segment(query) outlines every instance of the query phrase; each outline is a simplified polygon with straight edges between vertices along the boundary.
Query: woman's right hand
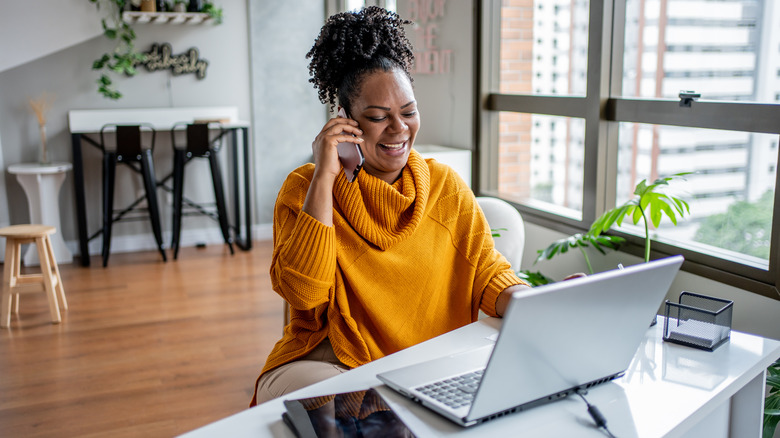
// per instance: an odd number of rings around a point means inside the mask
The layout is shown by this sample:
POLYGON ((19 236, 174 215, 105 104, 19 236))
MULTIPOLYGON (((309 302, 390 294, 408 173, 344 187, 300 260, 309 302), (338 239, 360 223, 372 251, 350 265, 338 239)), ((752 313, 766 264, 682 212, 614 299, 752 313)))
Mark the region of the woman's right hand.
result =
POLYGON ((336 178, 342 167, 338 157, 337 145, 341 142, 361 143, 363 139, 355 136, 362 135, 362 131, 358 128, 358 123, 350 119, 338 117, 329 120, 325 125, 312 144, 312 149, 315 166, 314 174, 303 205, 303 211, 327 226, 333 226, 333 189, 336 178))
POLYGON ((359 136, 363 133, 358 127, 358 123, 352 119, 340 117, 335 117, 328 121, 312 143, 312 150, 315 167, 314 178, 323 177, 329 177, 334 181, 342 167, 338 158, 337 145, 342 142, 349 142, 359 144, 364 140, 359 136))

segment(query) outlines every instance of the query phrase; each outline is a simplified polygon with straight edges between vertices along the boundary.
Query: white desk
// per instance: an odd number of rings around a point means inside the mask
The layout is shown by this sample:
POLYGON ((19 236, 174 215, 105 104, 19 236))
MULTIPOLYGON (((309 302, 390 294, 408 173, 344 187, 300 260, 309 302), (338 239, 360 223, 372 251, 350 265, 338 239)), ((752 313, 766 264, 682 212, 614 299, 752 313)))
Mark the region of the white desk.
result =
MULTIPOLYGON (((732 331, 731 340, 711 353, 665 342, 661 338, 663 321, 649 329, 624 377, 591 389, 587 397, 607 418, 609 429, 618 437, 746 437, 761 438, 765 369, 780 356, 780 342, 732 331)), ((604 438, 604 434, 595 428, 580 397, 572 397, 470 428, 463 429, 381 386, 375 375, 382 371, 492 343, 487 338, 496 333, 501 323, 501 319, 487 318, 475 323, 290 394, 286 398, 291 399, 377 387, 387 401, 417 436, 499 437, 510 436, 549 437, 585 437, 604 438)), ((183 435, 187 438, 224 436, 237 437, 294 437, 281 420, 284 407, 281 399, 276 399, 183 435)))
MULTIPOLYGON (((58 232, 51 236, 52 247, 57 263, 62 264, 71 263, 73 257, 66 245, 63 236, 60 217, 59 198, 59 192, 67 171, 72 169, 72 163, 56 162, 47 164, 33 163, 20 163, 9 166, 8 173, 15 174, 26 195, 29 206, 30 223, 54 226, 58 232)), ((29 245, 24 258, 24 265, 29 266, 36 266, 40 264, 37 254, 37 250, 34 245, 29 245)))

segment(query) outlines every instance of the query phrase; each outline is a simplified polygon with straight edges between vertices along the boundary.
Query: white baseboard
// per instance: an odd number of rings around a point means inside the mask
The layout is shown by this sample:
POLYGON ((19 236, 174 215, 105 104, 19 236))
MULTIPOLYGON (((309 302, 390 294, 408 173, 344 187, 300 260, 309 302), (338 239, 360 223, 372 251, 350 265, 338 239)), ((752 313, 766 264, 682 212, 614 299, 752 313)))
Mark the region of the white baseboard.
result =
MULTIPOLYGON (((113 236, 111 243, 111 253, 121 253, 156 250, 157 248, 153 234, 113 236)), ((207 228, 182 230, 180 238, 180 247, 186 247, 195 246, 200 243, 222 245, 224 241, 218 227, 211 227, 207 228)), ((257 224, 252 226, 252 241, 272 240, 272 224, 257 224)), ((100 238, 96 238, 89 243, 89 255, 98 255, 102 253, 102 242, 100 238)), ((76 240, 66 241, 67 248, 75 255, 80 253, 79 242, 76 240)), ((171 232, 163 232, 163 241, 166 249, 170 248, 171 232)))

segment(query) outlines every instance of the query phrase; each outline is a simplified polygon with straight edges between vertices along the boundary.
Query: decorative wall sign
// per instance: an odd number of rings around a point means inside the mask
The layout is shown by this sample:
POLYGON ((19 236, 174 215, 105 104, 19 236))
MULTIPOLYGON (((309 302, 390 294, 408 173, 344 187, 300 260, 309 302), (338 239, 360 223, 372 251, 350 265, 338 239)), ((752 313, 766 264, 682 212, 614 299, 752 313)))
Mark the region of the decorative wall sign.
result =
POLYGON ((173 75, 180 75, 190 73, 195 73, 198 79, 204 79, 209 62, 204 59, 200 59, 198 49, 194 47, 181 54, 176 55, 172 55, 172 46, 168 43, 154 43, 149 51, 145 53, 147 60, 138 64, 144 65, 148 71, 152 72, 154 71, 170 69, 173 75))
POLYGON ((415 51, 415 74, 446 74, 451 71, 453 54, 451 49, 443 49, 437 46, 438 24, 433 21, 445 17, 445 8, 446 0, 408 0, 409 18, 415 23, 414 28, 416 44, 422 46, 423 50, 415 51))

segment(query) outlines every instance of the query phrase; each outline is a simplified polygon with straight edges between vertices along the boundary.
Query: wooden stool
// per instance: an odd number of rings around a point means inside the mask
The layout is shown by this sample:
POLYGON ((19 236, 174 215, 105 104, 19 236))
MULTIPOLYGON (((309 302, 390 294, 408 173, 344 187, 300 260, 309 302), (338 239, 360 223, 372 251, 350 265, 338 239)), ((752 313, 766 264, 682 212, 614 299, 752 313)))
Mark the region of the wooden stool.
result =
POLYGON ((49 235, 56 232, 56 227, 43 225, 16 225, 0 228, 0 237, 6 237, 6 246, 2 292, 2 304, 0 308, 0 327, 10 327, 10 320, 11 308, 17 314, 19 310, 19 294, 30 292, 43 292, 47 294, 52 321, 58 324, 61 320, 59 308, 67 310, 67 303, 49 235), (40 262, 41 274, 20 275, 20 270, 22 258, 21 245, 35 242, 40 262))

